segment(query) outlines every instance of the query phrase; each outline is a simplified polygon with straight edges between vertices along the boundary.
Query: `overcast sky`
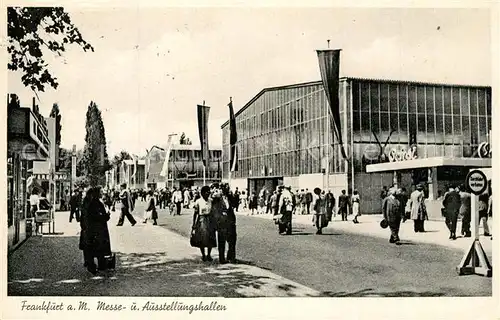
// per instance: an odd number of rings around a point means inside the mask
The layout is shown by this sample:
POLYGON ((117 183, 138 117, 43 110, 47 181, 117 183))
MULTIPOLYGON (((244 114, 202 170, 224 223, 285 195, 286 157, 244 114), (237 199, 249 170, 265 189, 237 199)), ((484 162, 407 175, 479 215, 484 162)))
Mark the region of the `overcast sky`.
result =
MULTIPOLYGON (((61 84, 56 91, 50 89, 40 95, 42 112, 47 116, 54 102, 59 103, 62 115, 62 146, 70 148, 72 144, 84 147, 86 109, 92 99, 102 110, 110 156, 123 149, 140 154, 153 145, 166 143, 168 133, 183 131, 198 145, 196 106, 204 101, 211 107, 209 133, 211 146, 221 146, 221 124, 229 118, 227 104, 231 95, 236 111, 265 87, 320 80, 316 49, 324 49, 329 38, 332 48, 341 48, 341 75, 402 80, 412 80, 445 83, 491 85, 490 12, 486 9, 358 9, 324 8, 312 9, 244 8, 221 9, 210 8, 134 9, 95 9, 68 10, 84 38, 94 46, 95 52, 85 53, 75 45, 61 58, 49 57, 50 68, 61 84)), ((32 92, 22 86, 19 74, 8 72, 8 91, 19 94, 23 104, 31 104, 32 92)))

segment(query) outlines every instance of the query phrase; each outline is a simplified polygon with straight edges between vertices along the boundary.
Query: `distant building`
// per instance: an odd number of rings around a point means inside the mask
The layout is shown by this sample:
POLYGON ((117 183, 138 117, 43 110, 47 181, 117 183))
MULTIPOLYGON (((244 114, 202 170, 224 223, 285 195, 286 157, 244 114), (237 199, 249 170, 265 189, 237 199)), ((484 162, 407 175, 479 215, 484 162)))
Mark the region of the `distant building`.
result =
MULTIPOLYGON (((149 151, 146 157, 147 187, 153 189, 158 188, 171 187, 191 187, 195 186, 199 187, 203 185, 203 168, 202 155, 200 146, 186 145, 175 144, 170 151, 168 163, 168 169, 164 177, 161 173, 164 166, 167 150, 167 146, 157 147, 152 147, 149 151)), ((221 149, 213 148, 210 152, 210 160, 205 173, 205 184, 209 184, 221 181, 222 167, 221 159, 222 153, 221 149)))
POLYGON ((106 176, 106 187, 113 189, 117 189, 121 184, 126 183, 129 189, 145 189, 145 159, 138 159, 132 160, 123 160, 119 166, 114 166, 111 170, 107 171, 106 176))
POLYGON ((7 102, 8 106, 7 125, 7 209, 8 231, 8 246, 9 250, 13 249, 25 240, 30 233, 27 229, 27 219, 31 218, 29 208, 29 193, 33 186, 31 186, 33 179, 30 172, 33 167, 33 161, 40 160, 46 160, 49 156, 49 142, 47 124, 45 118, 40 114, 34 98, 32 107, 21 107, 18 97, 14 94, 10 94, 7 102))

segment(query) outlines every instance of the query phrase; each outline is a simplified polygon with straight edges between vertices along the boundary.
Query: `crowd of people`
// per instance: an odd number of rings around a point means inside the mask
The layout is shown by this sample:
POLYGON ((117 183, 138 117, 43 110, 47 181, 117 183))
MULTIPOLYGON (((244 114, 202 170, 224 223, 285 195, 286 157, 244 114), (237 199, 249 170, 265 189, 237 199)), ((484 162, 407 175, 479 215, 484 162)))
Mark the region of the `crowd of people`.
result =
MULTIPOLYGON (((426 198, 423 184, 418 184, 413 192, 409 196, 404 188, 391 187, 391 188, 384 187, 381 193, 383 219, 389 228, 391 233, 389 241, 398 245, 401 244, 399 234, 400 224, 409 219, 413 220, 414 233, 421 233, 425 232, 425 221, 429 219, 425 200, 426 198)), ((456 232, 458 219, 461 218, 461 235, 466 238, 471 237, 471 194, 467 192, 464 185, 457 186, 449 185, 446 192, 443 195, 440 191, 438 199, 442 205, 441 213, 445 218, 445 223, 450 233, 449 240, 457 240, 456 232)), ((487 220, 492 216, 492 193, 490 187, 488 192, 484 193, 478 197, 478 211, 480 222, 483 224, 484 236, 492 237, 489 228, 487 220)))
MULTIPOLYGON (((359 224, 361 196, 357 190, 342 190, 337 200, 331 192, 316 188, 311 192, 307 189, 293 192, 291 187, 279 186, 271 193, 265 186, 259 193, 237 190, 231 191, 229 185, 217 183, 200 188, 181 188, 150 190, 129 190, 126 184, 121 184, 119 190, 102 189, 98 187, 85 190, 75 189, 68 202, 70 211, 69 222, 75 219, 81 225, 80 248, 83 252, 85 267, 94 274, 109 267, 108 257, 112 255, 107 224, 110 218, 110 213, 116 209, 116 204, 120 204, 120 214, 116 226, 123 226, 126 217, 133 227, 137 222, 132 214, 138 199, 146 203, 142 222, 152 221, 157 226, 158 209, 169 209, 170 215, 180 215, 183 208, 194 208, 190 241, 192 246, 200 249, 203 261, 212 261, 211 250, 218 247, 220 263, 234 263, 236 259, 236 213, 240 210, 248 211, 248 215, 269 213, 273 215, 273 221, 277 225, 279 234, 291 235, 293 215, 311 214, 313 223, 317 230, 316 234, 320 234, 336 214, 340 215, 343 221, 347 221, 348 215, 353 215, 352 223, 359 224)), ((383 187, 380 195, 382 203, 383 227, 389 227, 390 233, 389 243, 401 244, 399 233, 401 223, 412 219, 414 232, 419 233, 425 232, 425 222, 428 218, 425 190, 423 184, 418 184, 410 194, 405 188, 383 187)), ((442 213, 450 233, 449 239, 456 240, 457 221, 461 218, 461 233, 463 237, 471 237, 471 195, 466 191, 464 186, 450 186, 444 194, 439 191, 439 199, 442 204, 442 213)), ((479 217, 482 222, 485 236, 491 236, 487 220, 492 214, 492 195, 490 186, 489 191, 479 197, 479 217)), ((43 195, 34 192, 30 198, 31 211, 34 212, 48 203, 43 195)))

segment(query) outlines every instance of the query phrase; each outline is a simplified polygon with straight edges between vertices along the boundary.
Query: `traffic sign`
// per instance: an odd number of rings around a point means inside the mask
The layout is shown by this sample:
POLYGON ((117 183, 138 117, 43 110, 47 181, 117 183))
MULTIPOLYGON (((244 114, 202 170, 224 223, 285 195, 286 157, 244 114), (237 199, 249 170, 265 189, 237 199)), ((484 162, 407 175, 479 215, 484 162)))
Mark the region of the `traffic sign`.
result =
POLYGON ((480 170, 474 170, 470 171, 466 178, 466 186, 471 193, 475 195, 481 195, 487 189, 488 185, 488 183, 486 175, 480 170))

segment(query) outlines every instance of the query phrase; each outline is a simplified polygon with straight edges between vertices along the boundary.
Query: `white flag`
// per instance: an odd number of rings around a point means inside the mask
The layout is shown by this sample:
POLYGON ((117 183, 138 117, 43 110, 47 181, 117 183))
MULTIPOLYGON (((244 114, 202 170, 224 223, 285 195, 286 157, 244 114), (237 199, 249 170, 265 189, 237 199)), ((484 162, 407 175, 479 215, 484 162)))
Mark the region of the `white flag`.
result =
POLYGON ((169 136, 168 138, 166 152, 165 158, 162 169, 160 175, 168 178, 168 170, 169 158, 171 150, 173 145, 172 140, 172 136, 169 136))

